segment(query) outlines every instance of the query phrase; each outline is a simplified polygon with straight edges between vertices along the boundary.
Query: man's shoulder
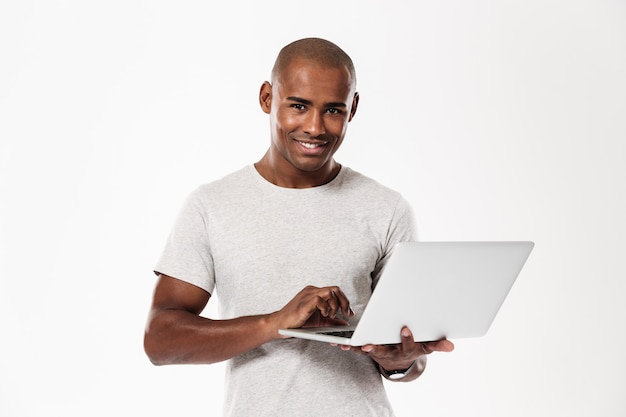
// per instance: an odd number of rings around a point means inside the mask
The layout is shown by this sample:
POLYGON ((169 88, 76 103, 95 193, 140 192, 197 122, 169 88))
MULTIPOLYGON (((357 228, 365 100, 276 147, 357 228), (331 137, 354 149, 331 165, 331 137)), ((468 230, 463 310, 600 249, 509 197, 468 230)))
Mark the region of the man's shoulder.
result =
POLYGON ((397 196, 401 195, 398 191, 387 186, 369 176, 348 167, 343 167, 343 176, 342 185, 350 189, 361 190, 367 189, 370 192, 383 194, 391 196, 392 195, 397 196))
POLYGON ((234 194, 238 194, 245 190, 247 184, 253 183, 249 165, 245 166, 220 178, 207 182, 201 184, 192 189, 188 196, 188 202, 194 202, 201 205, 205 205, 216 199, 226 199, 234 194))
POLYGON ((203 183, 196 188, 196 192, 202 193, 205 192, 211 192, 215 190, 232 187, 233 185, 237 185, 249 183, 251 181, 250 170, 250 166, 247 165, 235 171, 229 173, 219 178, 203 183))

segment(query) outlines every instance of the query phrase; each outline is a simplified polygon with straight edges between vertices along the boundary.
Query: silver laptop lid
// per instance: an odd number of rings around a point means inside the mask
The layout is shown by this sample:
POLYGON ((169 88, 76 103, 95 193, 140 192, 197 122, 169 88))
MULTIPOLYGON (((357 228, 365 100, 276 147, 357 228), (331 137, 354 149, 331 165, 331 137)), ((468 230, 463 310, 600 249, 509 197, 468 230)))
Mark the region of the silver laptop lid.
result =
POLYGON ((400 343, 400 329, 406 325, 411 329, 416 341, 424 341, 482 336, 487 332, 534 246, 532 241, 508 241, 504 242, 404 242, 397 245, 367 306, 352 338, 351 344, 357 346, 370 343, 379 344, 400 343))

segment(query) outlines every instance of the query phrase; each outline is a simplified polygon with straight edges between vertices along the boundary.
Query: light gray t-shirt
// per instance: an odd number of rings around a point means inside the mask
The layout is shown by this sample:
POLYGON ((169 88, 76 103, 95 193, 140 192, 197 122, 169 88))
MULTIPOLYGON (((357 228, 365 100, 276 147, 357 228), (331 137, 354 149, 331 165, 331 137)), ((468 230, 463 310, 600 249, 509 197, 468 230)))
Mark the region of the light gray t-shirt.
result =
MULTIPOLYGON (((323 186, 303 189, 282 188, 269 183, 256 170, 252 164, 217 181, 201 186, 192 193, 183 206, 155 271, 183 280, 218 296, 221 319, 274 312, 280 309, 307 285, 321 286, 338 285, 348 297, 358 320, 386 261, 396 242, 416 239, 416 230, 412 210, 400 194, 344 166, 333 181, 323 186)), ((320 415, 393 416, 379 373, 369 358, 319 342, 285 339, 271 342, 230 360, 227 367, 227 383, 224 416, 305 416, 320 415)))

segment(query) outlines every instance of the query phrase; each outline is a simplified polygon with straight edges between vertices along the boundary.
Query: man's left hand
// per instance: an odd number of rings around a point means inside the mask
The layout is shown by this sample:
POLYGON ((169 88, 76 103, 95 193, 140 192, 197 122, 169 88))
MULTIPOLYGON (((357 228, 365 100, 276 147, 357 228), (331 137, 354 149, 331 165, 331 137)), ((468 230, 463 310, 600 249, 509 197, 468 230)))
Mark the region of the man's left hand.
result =
POLYGON ((381 367, 388 371, 408 369, 413 363, 417 361, 417 365, 411 375, 407 375, 406 380, 412 380, 418 377, 424 369, 426 356, 433 352, 450 352, 454 350, 454 344, 446 339, 436 341, 422 342, 415 342, 412 333, 409 328, 405 327, 401 330, 401 343, 393 345, 374 345, 370 344, 359 347, 354 347, 342 345, 341 349, 355 351, 367 355, 381 367))

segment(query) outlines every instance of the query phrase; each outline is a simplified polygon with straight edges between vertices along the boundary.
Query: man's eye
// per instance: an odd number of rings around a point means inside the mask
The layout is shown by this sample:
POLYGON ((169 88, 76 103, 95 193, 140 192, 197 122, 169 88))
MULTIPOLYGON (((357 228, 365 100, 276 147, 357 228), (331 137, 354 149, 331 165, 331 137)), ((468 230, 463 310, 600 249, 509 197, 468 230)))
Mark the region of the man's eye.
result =
POLYGON ((327 111, 328 113, 333 114, 339 114, 342 112, 338 109, 334 108, 329 108, 327 111))
POLYGON ((306 107, 302 104, 298 103, 294 103, 293 105, 292 103, 292 108, 294 108, 298 110, 302 110, 306 107))

